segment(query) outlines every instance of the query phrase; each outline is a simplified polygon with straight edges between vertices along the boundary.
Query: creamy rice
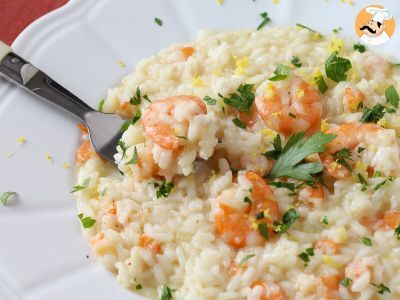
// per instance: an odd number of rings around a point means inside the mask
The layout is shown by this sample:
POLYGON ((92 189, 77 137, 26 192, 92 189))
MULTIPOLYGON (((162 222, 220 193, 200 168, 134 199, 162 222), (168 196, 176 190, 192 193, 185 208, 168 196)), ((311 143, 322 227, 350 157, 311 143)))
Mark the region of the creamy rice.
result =
MULTIPOLYGON (((384 95, 387 86, 400 87, 400 68, 392 67, 388 60, 370 51, 360 53, 337 37, 322 39, 306 29, 280 27, 256 31, 200 32, 195 42, 184 46, 193 48, 193 54, 184 52, 181 45, 174 45, 139 63, 133 73, 125 77, 119 86, 109 90, 104 105, 104 112, 116 112, 131 117, 140 109, 143 118, 151 103, 142 98, 140 105, 127 105, 138 89, 153 102, 178 95, 209 96, 217 100, 215 105, 206 104, 206 113, 192 102, 172 112, 172 118, 187 124, 176 129, 175 136, 185 136, 178 151, 164 148, 148 137, 140 120, 126 130, 122 139, 127 147, 125 156, 120 146, 115 157, 122 175, 112 166, 94 155, 78 167, 78 185, 90 178, 89 186, 76 193, 79 212, 96 220, 94 226, 83 230, 84 236, 90 241, 94 254, 103 265, 117 274, 117 280, 124 286, 152 299, 159 298, 163 284, 171 288, 174 299, 377 299, 380 283, 391 289, 383 295, 388 299, 400 299, 400 242, 394 234, 394 228, 385 227, 385 214, 400 211, 399 146, 400 120, 398 112, 386 113, 378 123, 382 130, 367 135, 357 146, 366 149, 360 153, 352 148, 352 174, 348 177, 332 181, 324 189, 323 201, 314 198, 307 189, 297 189, 295 195, 287 189, 271 186, 279 207, 279 221, 286 211, 293 207, 301 217, 284 233, 276 233, 266 241, 253 245, 250 236, 247 246, 235 248, 219 235, 216 229, 216 216, 219 212, 219 202, 239 210, 248 205, 242 199, 253 196, 252 185, 246 178, 247 171, 252 170, 262 175, 270 171, 272 163, 259 153, 271 150, 276 131, 259 117, 251 127, 243 129, 232 123, 238 111, 224 104, 218 94, 226 96, 236 91, 240 84, 254 84, 255 97, 262 97, 271 83, 270 79, 278 63, 291 67, 289 79, 272 83, 278 86, 286 84, 296 75, 318 91, 313 78, 322 74, 329 88, 321 97, 323 130, 345 123, 358 122, 365 108, 381 103, 388 106, 384 95), (325 77, 324 62, 334 50, 351 61, 352 67, 347 73, 347 80, 337 83, 325 77), (365 95, 364 108, 358 111, 350 111, 343 100, 345 91, 349 87, 365 95), (175 184, 167 197, 156 197, 163 180, 175 184), (311 247, 315 250, 307 265, 298 255, 311 247), (134 155, 135 148, 142 163, 126 164, 134 155), (356 170, 368 180, 368 186, 364 191, 356 170), (303 66, 297 68, 290 63, 293 56, 298 56, 303 66), (315 246, 328 239, 335 249, 315 246), (337 283, 345 278, 353 279, 347 287, 337 283), (378 172, 372 177, 366 173, 367 166, 378 172), (363 243, 361 237, 370 237, 372 247, 363 243), (240 265, 241 260, 248 254, 254 255, 240 265), (373 189, 385 180, 385 185, 373 189)), ((288 140, 282 135, 283 144, 288 140)))

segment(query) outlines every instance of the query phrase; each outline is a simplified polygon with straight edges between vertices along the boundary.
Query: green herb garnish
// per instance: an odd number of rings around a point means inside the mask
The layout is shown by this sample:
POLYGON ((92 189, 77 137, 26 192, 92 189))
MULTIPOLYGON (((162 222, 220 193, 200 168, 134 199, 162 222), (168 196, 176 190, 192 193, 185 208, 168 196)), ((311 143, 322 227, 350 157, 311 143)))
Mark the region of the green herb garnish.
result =
POLYGON ((139 105, 141 102, 141 92, 139 86, 138 86, 136 90, 136 95, 130 98, 130 104, 135 105, 139 105))
POLYGON ((306 29, 311 32, 315 34, 317 34, 318 38, 322 39, 325 37, 322 34, 311 28, 302 24, 296 23, 296 27, 302 29, 306 29))
POLYGON ((378 294, 391 293, 391 291, 389 287, 388 287, 382 283, 378 284, 380 285, 374 283, 370 283, 378 289, 378 294))
POLYGON ((392 85, 385 90, 385 96, 386 100, 396 108, 398 108, 399 102, 400 99, 395 87, 392 85))
POLYGON ((143 98, 147 101, 151 103, 153 102, 149 99, 148 95, 144 95, 143 98))
POLYGON ((360 182, 362 186, 361 187, 361 191, 363 191, 367 190, 368 185, 369 185, 365 178, 359 173, 357 175, 360 182))
POLYGON ((381 182, 376 185, 373 190, 375 191, 379 189, 386 184, 387 180, 385 180, 381 182))
POLYGON ((394 233, 394 235, 398 238, 396 239, 400 240, 400 223, 399 226, 395 228, 394 233))
POLYGON ((341 31, 342 31, 342 27, 337 27, 339 28, 334 28, 332 31, 332 32, 337 34, 338 33, 341 31))
POLYGON ((304 261, 305 265, 306 266, 310 261, 310 256, 314 256, 314 250, 311 246, 310 248, 305 249, 305 251, 299 254, 298 257, 302 260, 304 261))
POLYGON ((243 201, 246 203, 250 204, 251 206, 252 202, 250 198, 246 196, 243 201))
POLYGON ((134 152, 132 157, 127 163, 126 161, 126 165, 135 164, 138 162, 138 157, 139 159, 138 155, 137 148, 135 145, 134 150, 134 152))
POLYGON ((376 123, 384 116, 385 112, 385 107, 381 104, 378 103, 371 108, 366 108, 363 113, 362 118, 361 116, 360 122, 365 123, 376 123))
POLYGON ((122 151, 122 155, 121 160, 124 158, 126 153, 127 149, 125 142, 121 140, 119 140, 118 144, 120 147, 122 151))
POLYGON ((252 90, 253 90, 254 84, 242 84, 237 88, 237 93, 233 93, 229 94, 229 97, 223 97, 223 96, 219 94, 219 96, 223 98, 224 103, 228 105, 238 109, 240 111, 245 113, 249 113, 250 108, 254 102, 255 96, 252 90))
POLYGON ((70 193, 74 193, 78 191, 82 190, 88 187, 90 180, 90 178, 86 178, 83 183, 84 184, 80 185, 74 186, 70 193))
POLYGON ((315 82, 318 87, 318 88, 323 95, 328 89, 328 87, 322 75, 319 76, 316 76, 314 79, 315 82))
POLYGON ((247 255, 241 259, 239 263, 238 262, 238 266, 241 266, 245 263, 251 258, 255 256, 255 254, 249 254, 247 255))
POLYGON ((299 68, 303 65, 302 64, 298 56, 293 56, 291 60, 291 62, 295 67, 299 68))
POLYGON ((259 30, 269 23, 272 20, 269 17, 267 12, 264 12, 260 14, 261 18, 263 19, 261 23, 258 25, 257 30, 259 30))
POLYGON ((160 300, 169 300, 173 299, 172 292, 172 290, 168 287, 169 286, 163 285, 161 289, 161 296, 160 300))
POLYGON ((130 125, 134 125, 141 117, 141 112, 139 108, 136 112, 135 116, 133 118, 126 121, 125 121, 121 127, 120 131, 123 132, 125 132, 128 128, 130 125))
POLYGON ((334 51, 325 62, 325 69, 327 77, 335 81, 336 82, 346 81, 347 77, 347 71, 349 71, 352 67, 350 60, 340 57, 337 56, 338 52, 334 51))
POLYGON ((262 154, 267 158, 278 159, 278 158, 282 151, 281 138, 279 134, 277 134, 274 139, 272 144, 274 148, 274 150, 270 150, 262 154))
POLYGON ((365 52, 366 51, 366 47, 362 44, 354 44, 353 46, 353 50, 357 51, 361 53, 365 52))
POLYGON ((6 206, 9 199, 14 195, 16 195, 16 192, 4 192, 0 197, 0 201, 4 207, 5 206, 6 206))
POLYGON ((277 187, 278 188, 285 188, 293 192, 294 192, 295 188, 296 187, 294 183, 287 182, 275 181, 273 182, 268 182, 268 185, 277 187))
POLYGON ((347 163, 346 159, 347 159, 351 160, 350 155, 351 157, 351 153, 350 149, 346 148, 344 148, 334 153, 333 156, 337 161, 347 169, 350 171, 352 170, 350 165, 347 163))
POLYGON ((328 225, 329 224, 328 221, 328 217, 326 216, 324 216, 321 220, 320 222, 323 224, 328 225))
POLYGON ((99 195, 102 197, 106 194, 107 190, 107 188, 104 188, 100 193, 99 195))
POLYGON ((238 127, 244 129, 248 126, 242 121, 238 118, 234 118, 233 120, 232 118, 232 122, 238 127))
POLYGON ((360 238, 363 244, 367 246, 372 246, 372 242, 370 238, 366 237, 362 237, 360 238))
POLYGON ((258 225, 258 229, 261 236, 265 238, 264 239, 268 240, 269 238, 268 225, 265 223, 259 223, 258 225))
POLYGON ((304 162, 304 159, 311 154, 322 152, 326 150, 326 144, 332 141, 336 136, 332 134, 317 133, 307 139, 305 137, 305 133, 303 132, 292 135, 283 149, 279 154, 279 149, 274 148, 278 152, 277 160, 272 170, 267 176, 271 178, 289 177, 310 182, 315 181, 311 175, 317 174, 323 170, 323 165, 320 163, 308 163, 304 162))
POLYGON ((157 25, 162 26, 163 26, 163 21, 160 19, 156 17, 155 16, 154 20, 157 25))
POLYGON ((215 105, 217 102, 217 100, 208 96, 206 96, 202 99, 209 105, 215 105))
POLYGON ((105 99, 101 99, 98 105, 98 110, 99 112, 103 112, 103 108, 105 101, 105 99))
POLYGON ((357 150, 358 153, 363 153, 361 152, 365 151, 366 148, 362 147, 359 147, 357 150))
POLYGON ((85 217, 83 217, 83 213, 82 213, 78 215, 78 217, 80 220, 82 224, 83 228, 88 229, 86 228, 91 228, 96 222, 97 221, 89 216, 85 217))
POLYGON ((276 68, 274 72, 275 75, 272 77, 268 79, 271 81, 278 81, 286 79, 290 73, 290 69, 288 66, 281 64, 277 64, 276 68))
POLYGON ((352 283, 352 279, 351 279, 347 277, 344 278, 338 283, 344 287, 347 287, 352 283))
POLYGON ((141 290, 143 288, 141 284, 137 284, 135 287, 136 290, 141 290))
POLYGON ((174 184, 172 182, 164 181, 163 181, 156 192, 156 195, 157 199, 163 197, 167 197, 171 191, 174 187, 174 184))
POLYGON ((283 233, 287 231, 299 217, 299 215, 295 209, 291 208, 284 214, 282 219, 282 223, 276 222, 275 220, 274 225, 276 226, 274 230, 275 232, 279 233, 283 233))

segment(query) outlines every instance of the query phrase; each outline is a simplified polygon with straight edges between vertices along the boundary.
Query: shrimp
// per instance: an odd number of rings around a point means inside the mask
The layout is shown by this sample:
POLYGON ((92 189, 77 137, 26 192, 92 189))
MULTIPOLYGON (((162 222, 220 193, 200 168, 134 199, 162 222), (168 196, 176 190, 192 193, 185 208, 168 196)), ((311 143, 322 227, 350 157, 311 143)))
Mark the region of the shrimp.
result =
POLYGON ((304 202, 313 206, 316 206, 321 203, 324 199, 324 191, 322 185, 318 184, 315 184, 315 186, 308 186, 308 185, 302 189, 300 191, 298 195, 298 200, 304 202))
POLYGON ((216 232, 223 240, 234 248, 239 249, 248 246, 254 246, 261 245, 265 242, 265 238, 260 235, 258 228, 259 224, 263 223, 267 225, 268 229, 268 236, 270 237, 274 234, 272 227, 273 222, 277 220, 279 216, 279 207, 273 192, 261 176, 252 171, 248 171, 244 176, 252 184, 251 195, 251 203, 244 209, 238 209, 227 205, 220 200, 226 197, 231 197, 233 190, 227 190, 223 191, 217 200, 218 202, 218 208, 214 216, 216 227, 216 232), (262 216, 256 218, 261 212, 262 216))
POLYGON ((333 241, 331 240, 320 240, 315 243, 315 247, 318 249, 320 249, 324 252, 323 253, 331 255, 337 253, 339 249, 339 245, 333 241))
POLYGON ((157 242, 152 238, 148 236, 144 235, 141 235, 139 239, 139 244, 140 246, 148 249, 158 254, 161 253, 161 243, 157 242))
POLYGON ((345 269, 345 277, 349 278, 353 281, 352 282, 351 290, 355 292, 359 292, 363 290, 370 282, 371 278, 371 274, 370 270, 367 265, 361 262, 355 263, 357 262, 351 262, 353 263, 348 264, 345 269))
POLYGON ((386 229, 393 229, 397 228, 400 224, 400 212, 388 212, 383 215, 383 227, 386 229))
POLYGON ((318 128, 321 118, 322 107, 320 99, 320 92, 312 87, 306 82, 298 77, 293 77, 290 81, 281 83, 283 85, 289 85, 278 89, 275 85, 270 83, 263 97, 256 98, 255 102, 259 113, 263 120, 273 129, 287 136, 291 134, 304 131, 310 134, 318 128))
POLYGON ((368 134, 375 133, 382 129, 379 125, 371 123, 364 123, 354 122, 352 123, 345 123, 341 125, 327 130, 325 134, 334 134, 337 136, 334 140, 327 144, 327 150, 321 155, 321 159, 328 173, 332 176, 337 179, 345 178, 350 176, 350 171, 344 167, 344 166, 337 162, 333 156, 335 153, 345 148, 353 150, 359 145, 364 142, 368 134))
POLYGON ((200 98, 193 96, 181 95, 153 102, 144 112, 141 121, 145 133, 148 139, 152 140, 156 144, 165 149, 172 150, 176 150, 184 145, 184 140, 179 136, 186 136, 189 125, 188 115, 193 116, 207 113, 206 105, 200 98))
POLYGON ((337 300, 341 299, 338 294, 339 285, 340 277, 339 275, 326 275, 328 276, 323 276, 321 277, 321 281, 325 288, 324 295, 324 299, 327 300, 337 300))
POLYGON ((361 106, 362 107, 365 97, 363 93, 361 91, 354 87, 346 87, 344 91, 343 102, 345 108, 347 112, 356 112, 360 107, 361 106))
POLYGON ((76 162, 78 166, 82 165, 96 154, 96 153, 93 149, 90 141, 86 141, 77 149, 76 156, 76 162))
POLYGON ((279 285, 272 282, 268 282, 268 283, 261 281, 256 281, 256 282, 252 284, 252 288, 255 289, 259 289, 261 288, 262 290, 259 297, 257 298, 260 300, 286 300, 287 298, 285 294, 279 285))

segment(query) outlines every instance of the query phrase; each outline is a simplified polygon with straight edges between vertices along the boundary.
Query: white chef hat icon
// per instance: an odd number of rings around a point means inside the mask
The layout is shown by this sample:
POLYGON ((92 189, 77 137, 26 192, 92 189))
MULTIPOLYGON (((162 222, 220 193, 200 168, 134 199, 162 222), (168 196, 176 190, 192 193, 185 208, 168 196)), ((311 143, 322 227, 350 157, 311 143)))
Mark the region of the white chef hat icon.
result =
POLYGON ((389 20, 392 19, 393 15, 388 12, 386 8, 382 8, 376 7, 371 6, 366 8, 366 12, 372 15, 372 20, 378 22, 382 24, 385 20, 389 20))

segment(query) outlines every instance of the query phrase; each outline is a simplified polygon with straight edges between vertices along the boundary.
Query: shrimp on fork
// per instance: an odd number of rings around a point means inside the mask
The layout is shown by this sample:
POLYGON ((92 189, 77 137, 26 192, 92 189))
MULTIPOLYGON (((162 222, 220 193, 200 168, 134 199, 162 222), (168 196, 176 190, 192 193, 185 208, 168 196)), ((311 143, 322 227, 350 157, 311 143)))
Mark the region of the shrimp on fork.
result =
POLYGON ((313 133, 319 126, 322 110, 320 92, 312 87, 305 81, 298 77, 292 77, 280 83, 278 88, 275 84, 270 83, 267 88, 265 94, 261 97, 256 98, 255 102, 259 113, 263 120, 267 124, 273 129, 287 136, 294 133, 305 132, 309 134, 313 133))

